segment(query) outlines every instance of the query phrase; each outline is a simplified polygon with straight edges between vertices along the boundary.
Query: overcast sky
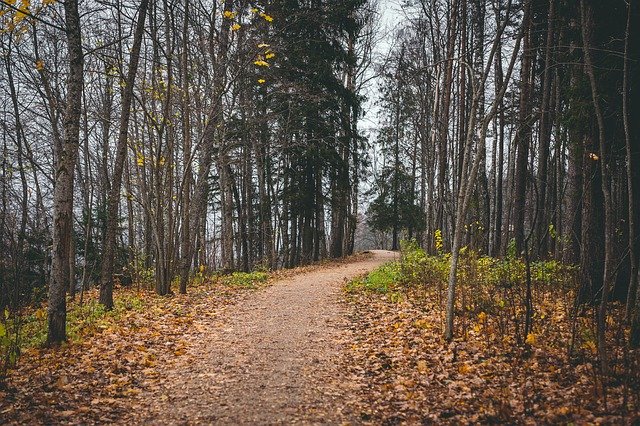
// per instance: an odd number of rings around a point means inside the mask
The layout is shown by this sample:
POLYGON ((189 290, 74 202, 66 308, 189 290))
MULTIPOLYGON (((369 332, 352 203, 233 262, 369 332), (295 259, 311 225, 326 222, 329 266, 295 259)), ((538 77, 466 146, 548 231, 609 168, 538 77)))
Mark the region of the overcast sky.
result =
MULTIPOLYGON (((379 26, 380 38, 375 48, 375 54, 378 59, 384 57, 389 50, 393 33, 402 19, 402 12, 399 4, 399 0, 379 0, 379 26)), ((370 82, 365 94, 367 101, 363 106, 366 115, 362 118, 360 128, 366 133, 370 133, 378 128, 378 123, 377 114, 378 110, 375 106, 378 96, 378 81, 375 79, 370 82)), ((370 72, 374 72, 373 68, 370 72)))

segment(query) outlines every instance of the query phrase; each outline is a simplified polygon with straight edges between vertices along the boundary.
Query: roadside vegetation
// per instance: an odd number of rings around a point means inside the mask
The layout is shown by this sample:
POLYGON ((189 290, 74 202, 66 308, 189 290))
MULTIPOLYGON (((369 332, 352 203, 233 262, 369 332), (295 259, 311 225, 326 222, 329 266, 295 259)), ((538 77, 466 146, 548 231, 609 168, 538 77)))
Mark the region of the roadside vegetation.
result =
POLYGON ((448 344, 444 339, 446 290, 451 254, 429 255, 411 241, 402 244, 401 258, 345 285, 345 295, 351 309, 352 328, 356 337, 344 366, 352 372, 354 381, 361 385, 361 418, 366 421, 383 422, 409 421, 494 422, 538 420, 544 423, 597 422, 613 423, 638 421, 640 404, 639 352, 627 349, 628 329, 624 324, 624 306, 613 304, 608 320, 612 331, 608 340, 611 372, 607 377, 600 376, 597 366, 597 343, 595 335, 594 308, 588 305, 576 309, 574 303, 579 286, 577 268, 553 260, 528 263, 512 254, 503 259, 488 257, 463 247, 458 270, 459 296, 456 306, 458 337, 448 344))

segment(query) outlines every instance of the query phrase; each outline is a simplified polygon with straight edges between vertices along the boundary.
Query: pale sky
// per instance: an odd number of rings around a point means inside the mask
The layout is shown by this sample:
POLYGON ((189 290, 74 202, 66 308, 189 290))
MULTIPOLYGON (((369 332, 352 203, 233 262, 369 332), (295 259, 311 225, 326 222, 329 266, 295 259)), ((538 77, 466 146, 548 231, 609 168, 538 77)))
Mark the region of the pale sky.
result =
MULTIPOLYGON (((399 0, 379 0, 379 10, 380 18, 379 25, 380 39, 374 49, 376 60, 384 57, 389 51, 393 33, 402 18, 401 8, 399 4, 399 0)), ((361 119, 360 128, 367 134, 378 128, 378 122, 377 115, 378 109, 375 105, 378 95, 378 84, 377 79, 373 79, 369 84, 365 94, 368 99, 363 106, 366 115, 361 119)), ((369 72, 374 73, 374 68, 369 72)))

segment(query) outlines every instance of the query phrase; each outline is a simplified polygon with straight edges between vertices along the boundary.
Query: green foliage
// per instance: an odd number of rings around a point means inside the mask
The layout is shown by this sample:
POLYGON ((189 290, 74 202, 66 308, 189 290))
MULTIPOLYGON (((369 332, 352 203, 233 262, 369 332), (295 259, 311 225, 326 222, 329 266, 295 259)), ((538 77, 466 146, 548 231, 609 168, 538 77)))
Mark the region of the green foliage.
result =
POLYGON ((352 292, 365 291, 386 294, 392 292, 400 281, 402 276, 401 270, 401 266, 399 262, 392 262, 383 265, 371 272, 365 277, 357 278, 347 283, 346 292, 352 292))
MULTIPOLYGON (((143 311, 146 305, 142 296, 129 292, 123 292, 114 300, 114 310, 106 311, 103 305, 99 304, 96 297, 82 303, 70 303, 67 315, 67 334, 69 341, 74 342, 82 341, 84 336, 99 330, 107 328, 129 311, 143 311)), ((5 320, 0 323, 0 351, 5 369, 14 365, 21 351, 25 349, 42 346, 46 342, 47 334, 47 316, 45 306, 37 309, 31 309, 23 315, 6 316, 5 320)))
MULTIPOLYGON (((457 274, 458 281, 456 311, 464 335, 482 333, 499 344, 527 343, 536 342, 536 334, 523 335, 527 284, 526 265, 523 260, 514 256, 500 259, 482 255, 466 246, 460 252, 457 274)), ((418 305, 426 301, 443 315, 451 260, 451 254, 429 255, 414 241, 401 241, 401 261, 384 265, 365 276, 347 283, 345 290, 350 293, 367 292, 387 294, 391 303, 407 299, 418 305)), ((535 327, 547 327, 548 318, 564 318, 573 298, 573 293, 576 289, 577 268, 552 260, 530 263, 531 283, 535 293, 534 312, 535 327)))
POLYGON ((402 272, 401 279, 402 283, 406 285, 412 285, 416 283, 421 283, 428 286, 437 286, 446 281, 448 275, 449 265, 449 256, 430 256, 413 240, 411 241, 401 241, 401 263, 400 267, 402 272))
POLYGON ((269 276, 266 272, 258 271, 248 273, 244 272, 235 272, 229 275, 223 276, 221 279, 223 284, 234 287, 241 287, 254 288, 258 286, 259 284, 264 283, 268 280, 269 276))
MULTIPOLYGON (((514 256, 500 259, 482 255, 466 247, 461 250, 457 273, 459 297, 457 309, 460 315, 468 317, 464 323, 475 321, 478 315, 485 317, 491 315, 497 321, 500 335, 504 336, 510 332, 523 341, 527 336, 518 335, 522 330, 521 326, 526 292, 526 266, 523 260, 514 256)), ((425 294, 435 294, 442 305, 450 267, 450 254, 430 256, 414 241, 401 241, 401 260, 381 266, 367 276, 353 280, 346 285, 346 292, 370 292, 390 294, 395 302, 404 298, 420 297, 425 294)), ((531 263, 532 285, 537 292, 548 294, 567 294, 576 287, 575 280, 577 269, 554 260, 531 263)), ((542 318, 552 313, 541 313, 542 318)))

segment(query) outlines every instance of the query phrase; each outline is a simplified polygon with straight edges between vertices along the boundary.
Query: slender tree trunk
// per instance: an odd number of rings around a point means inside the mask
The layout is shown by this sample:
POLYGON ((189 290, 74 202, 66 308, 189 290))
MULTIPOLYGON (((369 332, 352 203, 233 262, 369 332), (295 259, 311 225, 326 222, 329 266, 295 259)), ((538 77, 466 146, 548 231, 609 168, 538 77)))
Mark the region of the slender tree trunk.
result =
MULTIPOLYGON (((226 83, 227 61, 229 42, 230 25, 228 21, 223 21, 222 26, 218 34, 217 54, 211 53, 215 71, 212 91, 213 101, 211 109, 207 116, 207 121, 201 139, 201 153, 198 166, 197 178, 191 203, 190 217, 194 224, 191 228, 192 232, 190 239, 194 243, 196 234, 206 225, 206 214, 209 195, 209 183, 208 178, 210 173, 217 140, 222 141, 224 119, 222 110, 223 104, 223 96, 226 83)), ((232 229, 223 224, 221 252, 226 253, 228 240, 232 240, 232 229), (229 238, 229 228, 231 232, 229 238)), ((222 13, 231 13, 233 9, 233 0, 224 0, 222 13)), ((222 269, 231 268, 232 260, 227 257, 223 261, 222 269)), ((205 239, 200 237, 200 249, 204 254, 205 239)), ((209 39, 212 46, 215 40, 213 30, 209 39)), ((224 194, 226 198, 222 203, 229 203, 228 194, 224 194)), ((195 250, 192 242, 190 250, 195 250)), ((224 176, 221 175, 221 185, 224 176)), ((183 268, 187 267, 183 263, 183 268)))
POLYGON ((520 80, 520 94, 518 118, 518 128, 516 134, 516 140, 517 152, 515 182, 514 203, 514 234, 517 254, 520 255, 524 249, 527 182, 528 161, 531 132, 531 77, 533 62, 533 58, 531 38, 532 26, 530 12, 524 15, 522 24, 525 29, 520 80))
POLYGON ((190 212, 191 192, 193 177, 191 162, 192 149, 191 144, 191 137, 189 81, 188 51, 189 47, 189 1, 184 2, 184 11, 182 35, 182 53, 181 57, 182 73, 182 105, 183 127, 183 152, 186 159, 184 169, 184 182, 182 194, 182 229, 181 264, 179 292, 186 295, 190 269, 193 260, 191 234, 191 219, 190 212))
POLYGON ((118 215, 123 172, 127 153, 129 120, 133 96, 133 88, 137 72, 145 21, 149 0, 141 0, 134 36, 134 41, 130 56, 129 66, 122 95, 122 106, 113 175, 108 199, 107 216, 107 225, 101 271, 100 284, 100 294, 99 301, 107 309, 113 309, 113 276, 116 253, 116 236, 118 228, 118 215))
MULTIPOLYGON (((464 221, 480 167, 485 157, 486 137, 488 126, 495 116, 498 107, 507 89, 524 34, 525 27, 524 23, 517 38, 503 84, 477 128, 478 109, 480 100, 484 93, 486 81, 503 33, 509 18, 509 14, 511 7, 511 0, 507 6, 507 15, 504 22, 499 28, 495 36, 487 62, 482 73, 478 79, 474 79, 472 70, 470 70, 473 96, 470 106, 470 113, 468 121, 462 170, 465 171, 460 182, 455 218, 456 222, 452 244, 452 251, 448 282, 447 295, 445 330, 444 336, 447 341, 453 339, 454 331, 454 319, 457 277, 457 269, 460 251, 464 230, 464 221), (473 143, 477 139, 477 152, 472 162, 473 148, 473 143)), ((530 11, 530 1, 525 4, 525 21, 530 11)))
POLYGON ((448 164, 447 157, 448 153, 447 147, 451 96, 453 79, 454 53, 457 36, 458 10, 459 4, 458 0, 454 0, 451 6, 448 26, 448 35, 446 52, 443 89, 441 95, 438 97, 440 109, 436 123, 438 128, 438 176, 437 189, 438 197, 436 217, 436 222, 439 229, 442 229, 443 233, 446 231, 446 222, 444 209, 446 204, 447 170, 448 164))
POLYGON ((613 283, 613 232, 615 232, 613 225, 613 209, 611 191, 610 161, 608 153, 604 120, 591 53, 591 32, 593 24, 591 12, 585 4, 585 0, 580 0, 582 34, 584 51, 585 69, 590 82, 592 99, 597 121, 599 149, 602 179, 601 186, 604 199, 604 235, 605 239, 604 244, 605 255, 604 260, 604 273, 600 305, 598 310, 597 327, 598 352, 600 360, 600 367, 603 375, 608 375, 608 367, 606 347, 606 321, 608 302, 610 290, 613 283))
POLYGON ((634 175, 634 156, 629 119, 629 94, 630 90, 629 81, 629 51, 631 18, 633 5, 629 2, 625 38, 624 58, 622 99, 623 105, 623 121, 627 159, 627 166, 628 214, 630 271, 629 287, 627 296, 626 315, 627 319, 631 320, 630 345, 633 349, 640 347, 640 294, 638 290, 639 270, 639 262, 637 250, 638 245, 637 241, 636 216, 637 208, 634 195, 635 188, 634 175))
POLYGON ((80 19, 77 0, 68 0, 64 2, 65 18, 65 26, 69 55, 69 73, 67 79, 67 94, 64 124, 64 140, 60 150, 56 155, 55 184, 53 198, 53 244, 51 274, 48 297, 48 328, 47 343, 56 344, 66 340, 66 291, 69 286, 69 264, 70 242, 72 227, 74 170, 78 153, 80 124, 82 101, 83 73, 83 58, 80 19))
POLYGON ((541 110, 540 114, 539 147, 540 154, 538 162, 538 192, 537 209, 536 238, 538 245, 538 255, 543 257, 547 255, 548 248, 547 245, 547 228, 549 221, 549 216, 546 211, 547 205, 547 189, 549 184, 547 176, 551 137, 551 119, 550 111, 552 90, 552 86, 551 82, 552 78, 552 52, 554 36, 555 8, 555 0, 549 0, 548 24, 544 60, 543 83, 542 91, 543 91, 541 110))

